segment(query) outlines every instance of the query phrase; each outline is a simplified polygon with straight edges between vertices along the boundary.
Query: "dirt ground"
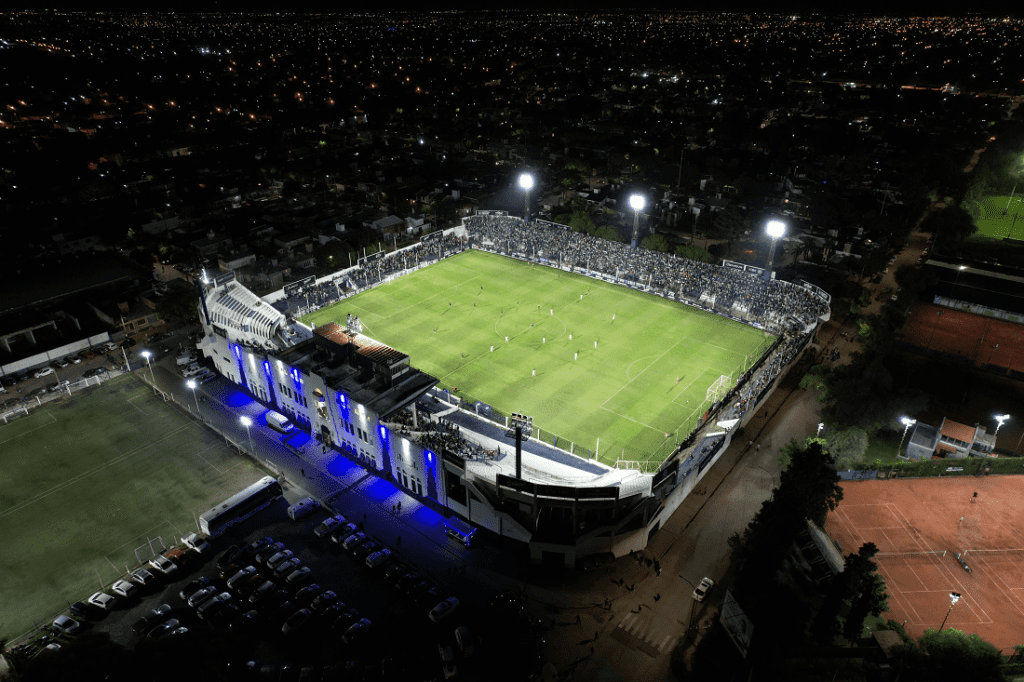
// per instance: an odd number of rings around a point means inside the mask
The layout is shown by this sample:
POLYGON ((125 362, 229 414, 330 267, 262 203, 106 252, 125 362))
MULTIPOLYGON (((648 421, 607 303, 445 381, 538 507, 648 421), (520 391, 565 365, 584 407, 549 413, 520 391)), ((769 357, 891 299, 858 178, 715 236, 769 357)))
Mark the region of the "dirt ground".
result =
POLYGON ((1024 507, 1024 476, 986 476, 848 482, 843 484, 844 498, 837 509, 828 516, 825 529, 841 544, 844 554, 855 552, 864 542, 874 542, 881 552, 875 559, 888 588, 889 611, 882 616, 904 623, 909 635, 918 638, 928 629, 937 629, 943 625, 979 635, 1005 652, 1024 642, 1024 535, 1017 525, 1024 507), (950 610, 952 592, 962 597, 950 610), (962 554, 970 573, 961 564, 955 554, 962 554))

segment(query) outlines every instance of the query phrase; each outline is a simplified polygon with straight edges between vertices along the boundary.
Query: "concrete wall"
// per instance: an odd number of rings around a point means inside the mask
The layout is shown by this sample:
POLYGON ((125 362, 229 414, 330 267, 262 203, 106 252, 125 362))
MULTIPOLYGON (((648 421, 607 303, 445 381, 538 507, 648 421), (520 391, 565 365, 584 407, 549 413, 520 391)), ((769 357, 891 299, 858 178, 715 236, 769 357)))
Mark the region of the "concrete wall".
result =
POLYGON ((0 366, 0 375, 5 375, 48 364, 53 361, 109 341, 111 337, 109 333, 104 333, 69 343, 59 347, 38 353, 32 356, 0 366))

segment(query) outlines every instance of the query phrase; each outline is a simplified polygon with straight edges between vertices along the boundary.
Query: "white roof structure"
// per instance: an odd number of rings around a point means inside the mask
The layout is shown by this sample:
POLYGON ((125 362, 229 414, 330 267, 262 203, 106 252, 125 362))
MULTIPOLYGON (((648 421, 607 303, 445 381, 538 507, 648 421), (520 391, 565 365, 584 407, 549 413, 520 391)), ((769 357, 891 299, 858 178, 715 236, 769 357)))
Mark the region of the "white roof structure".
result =
POLYGON ((290 325, 286 316, 237 281, 230 282, 209 288, 206 292, 206 306, 212 324, 225 330, 231 340, 244 345, 277 349, 286 348, 309 335, 301 325, 290 325))

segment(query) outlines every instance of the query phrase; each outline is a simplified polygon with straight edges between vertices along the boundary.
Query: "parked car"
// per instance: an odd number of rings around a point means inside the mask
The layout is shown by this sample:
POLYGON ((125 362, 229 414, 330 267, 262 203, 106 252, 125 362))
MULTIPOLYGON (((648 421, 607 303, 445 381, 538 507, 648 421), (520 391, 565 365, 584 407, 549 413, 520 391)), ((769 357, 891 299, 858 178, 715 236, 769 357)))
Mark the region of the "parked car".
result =
POLYGON ((215 611, 223 607, 223 605, 232 600, 234 596, 229 592, 222 592, 206 600, 196 608, 197 616, 201 619, 207 619, 215 611))
POLYGON ((464 625, 456 628, 454 632, 457 645, 465 658, 472 658, 475 652, 474 639, 468 628, 464 625))
POLYGON ((326 590, 318 595, 310 604, 310 609, 315 613, 319 613, 326 610, 330 606, 336 603, 338 599, 338 595, 334 592, 330 590, 326 590))
POLYGON ((294 553, 290 550, 282 550, 267 559, 267 567, 271 569, 276 569, 279 565, 288 561, 294 557, 294 553))
POLYGON ((230 626, 230 631, 235 634, 242 634, 252 632, 261 621, 261 615, 259 611, 252 609, 241 614, 230 626))
POLYGON ((372 568, 370 569, 376 568, 387 562, 391 555, 391 549, 385 548, 368 555, 365 561, 367 567, 372 568))
POLYGON ((343 541, 342 547, 347 550, 351 550, 368 539, 364 532, 357 532, 343 541))
POLYGON ((297 569, 289 572, 285 579, 285 583, 294 587, 302 584, 311 579, 312 575, 312 570, 307 566, 302 566, 297 569))
POLYGON ((70 355, 65 358, 65 361, 71 364, 81 364, 82 358, 78 355, 70 355))
POLYGON ((451 679, 457 676, 457 666, 453 649, 451 645, 445 644, 438 645, 440 659, 441 659, 445 679, 451 679))
POLYGON ((111 589, 115 596, 127 599, 131 598, 137 594, 138 586, 124 579, 116 581, 112 586, 111 589))
POLYGON ((331 541, 337 544, 341 544, 349 537, 358 531, 358 527, 353 523, 348 523, 333 531, 330 535, 331 541))
POLYGON ((101 367, 98 367, 85 371, 82 376, 85 378, 90 378, 98 376, 102 374, 107 373, 106 369, 101 367))
POLYGON ((155 639, 163 637, 170 634, 182 634, 187 631, 187 628, 183 627, 178 619, 173 618, 155 626, 149 633, 148 637, 155 639), (184 632, 177 632, 180 630, 184 632))
POLYGON ((156 575, 144 568, 139 568, 131 573, 131 581, 141 587, 147 588, 154 587, 157 583, 156 575))
POLYGON ((265 599, 273 593, 277 588, 276 583, 270 580, 267 580, 260 585, 248 598, 249 603, 254 605, 265 599))
POLYGON ((104 592, 100 591, 91 595, 87 601, 88 604, 97 608, 105 612, 113 610, 116 605, 117 601, 115 597, 104 592))
POLYGON ((69 609, 72 616, 83 620, 92 617, 95 613, 95 608, 88 604, 78 601, 70 605, 69 609))
POLYGON ((280 552, 285 551, 285 546, 283 542, 272 542, 259 550, 255 557, 256 562, 261 564, 267 562, 280 552))
POLYGON ((82 624, 68 616, 62 614, 55 619, 52 623, 52 628, 60 634, 73 636, 79 634, 82 629, 82 624))
POLYGON ((317 537, 321 537, 328 535, 347 522, 343 515, 338 514, 334 516, 327 518, 314 529, 314 533, 317 537))
POLYGON ((358 561, 362 561, 371 554, 379 550, 382 546, 374 541, 370 540, 356 546, 351 552, 354 558, 358 561))
POLYGON ((134 623, 131 630, 138 635, 144 634, 147 630, 160 622, 170 613, 171 609, 170 604, 162 604, 147 612, 134 623))
POLYGON ((365 632, 369 629, 371 622, 366 618, 362 618, 348 628, 342 638, 343 643, 349 644, 365 634, 365 632))
POLYGON ((303 563, 300 559, 294 557, 278 564, 274 569, 274 573, 278 578, 283 579, 287 577, 292 572, 299 569, 303 563))
POLYGON ((54 368, 46 366, 38 369, 33 373, 33 377, 38 379, 49 375, 54 374, 54 368))
POLYGON ((187 600, 194 594, 200 590, 210 586, 211 582, 209 578, 204 576, 193 580, 180 591, 180 596, 183 600, 187 600))
POLYGON ((173 576, 177 573, 178 567, 174 562, 164 555, 158 555, 149 561, 149 566, 154 570, 165 576, 169 577, 173 576))
POLYGON ((304 606, 314 601, 320 593, 322 589, 318 584, 314 583, 299 590, 296 594, 294 601, 298 604, 304 606))
POLYGON ((290 616, 284 623, 282 627, 282 634, 287 635, 292 634, 306 625, 312 616, 312 612, 308 609, 302 608, 290 616))
MULTIPOLYGON (((356 609, 350 608, 344 611, 333 620, 332 629, 337 633, 344 634, 352 624, 359 620, 361 616, 356 609)), ((328 611, 334 612, 336 607, 332 606, 328 611)), ((339 604, 334 606, 344 606, 339 604)), ((325 611, 325 616, 328 614, 325 611)))
POLYGON ((703 602, 711 588, 715 585, 714 581, 708 577, 704 577, 694 591, 691 598, 698 602, 703 602))
POLYGON ((245 580, 256 575, 257 573, 257 567, 250 565, 236 572, 232 577, 227 580, 226 584, 229 589, 234 589, 245 580))
POLYGON ((207 536, 198 534, 193 532, 184 537, 181 538, 181 542, 188 548, 201 554, 206 554, 210 552, 212 547, 208 540, 207 536))
POLYGON ((429 612, 428 617, 434 622, 438 622, 450 616, 459 607, 459 600, 453 596, 439 603, 429 612))
POLYGON ((212 598, 218 592, 218 588, 214 585, 209 585, 192 594, 187 601, 188 607, 195 608, 199 606, 208 599, 212 598))
POLYGON ((389 583, 394 584, 403 576, 407 574, 410 570, 408 566, 402 562, 396 560, 388 563, 384 570, 384 578, 389 583))
POLYGON ((246 551, 246 545, 243 543, 236 543, 225 550, 217 560, 216 565, 219 568, 223 568, 236 562, 246 551))

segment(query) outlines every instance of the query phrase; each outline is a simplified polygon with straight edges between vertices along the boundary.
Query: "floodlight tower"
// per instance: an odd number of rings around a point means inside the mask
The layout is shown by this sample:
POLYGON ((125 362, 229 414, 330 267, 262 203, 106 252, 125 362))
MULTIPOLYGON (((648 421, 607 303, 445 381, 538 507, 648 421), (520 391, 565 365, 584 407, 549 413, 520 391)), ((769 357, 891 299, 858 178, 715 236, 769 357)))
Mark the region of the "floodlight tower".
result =
POLYGON ((145 358, 150 371, 151 377, 151 381, 155 384, 155 379, 153 373, 151 362, 152 352, 148 350, 142 350, 141 355, 145 358))
POLYGON ((775 252, 778 239, 784 235, 785 231, 785 224, 780 221, 774 220, 768 222, 766 226, 766 233, 772 238, 772 242, 766 269, 771 272, 775 252))
POLYGON ((518 181, 519 185, 524 191, 524 220, 529 221, 529 201, 530 191, 534 185, 534 180, 531 174, 527 173, 522 173, 519 177, 518 181))
POLYGON ((940 624, 939 632, 941 632, 949 616, 954 605, 958 602, 961 597, 960 593, 952 592, 948 595, 950 596, 951 603, 946 615, 941 626, 940 624))
POLYGON ((993 435, 994 439, 997 436, 998 432, 1003 424, 1010 419, 1010 414, 1004 414, 1002 415, 995 415, 994 419, 996 420, 997 426, 993 435))
POLYGON ((901 417, 900 421, 904 424, 905 428, 897 451, 897 455, 898 457, 901 450, 902 450, 903 444, 905 440, 910 427, 916 424, 916 420, 905 417, 901 417))
POLYGON ((633 233, 631 247, 636 248, 639 243, 639 215, 645 206, 645 198, 639 194, 632 194, 629 199, 629 203, 634 212, 634 220, 633 233))

